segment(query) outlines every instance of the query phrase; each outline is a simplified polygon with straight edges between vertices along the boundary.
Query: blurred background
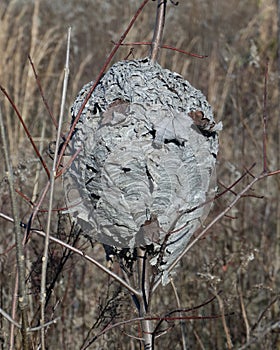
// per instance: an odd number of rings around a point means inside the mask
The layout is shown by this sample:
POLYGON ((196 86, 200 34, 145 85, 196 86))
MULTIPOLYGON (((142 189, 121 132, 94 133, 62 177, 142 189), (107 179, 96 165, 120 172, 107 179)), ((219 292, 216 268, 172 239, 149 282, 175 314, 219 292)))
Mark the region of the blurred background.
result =
MULTIPOLYGON (((216 121, 222 121, 224 127, 220 135, 220 149, 217 167, 217 183, 220 192, 231 185, 255 162, 255 168, 233 190, 215 201, 208 221, 215 217, 255 175, 262 171, 263 114, 265 69, 268 64, 267 112, 267 153, 269 170, 280 169, 279 67, 278 63, 279 38, 276 0, 181 0, 177 6, 168 1, 163 43, 197 54, 209 56, 203 59, 188 56, 174 51, 162 49, 159 62, 162 66, 178 73, 206 95, 214 110, 216 121)), ((260 182, 229 212, 183 259, 174 280, 182 307, 191 308, 203 303, 220 291, 219 299, 187 314, 189 316, 213 316, 212 319, 191 319, 184 323, 189 349, 227 349, 229 335, 235 349, 280 349, 279 328, 271 329, 279 318, 280 222, 279 193, 280 175, 267 178, 260 182), (226 325, 221 318, 213 317, 224 313, 226 325)), ((56 130, 43 103, 28 57, 32 58, 46 100, 55 118, 59 116, 66 50, 68 26, 72 28, 70 56, 70 77, 67 95, 67 112, 64 118, 63 130, 68 131, 71 119, 70 107, 82 86, 96 77, 113 45, 120 37, 140 4, 140 0, 82 0, 78 1, 16 0, 2 0, 0 4, 0 83, 6 90, 19 110, 39 149, 50 165, 49 144, 56 139, 56 130)), ((48 277, 49 296, 46 313, 50 319, 60 316, 61 320, 46 331, 48 348, 79 349, 92 340, 91 349, 140 349, 138 341, 128 334, 138 337, 138 327, 136 323, 114 328, 98 338, 94 338, 108 324, 137 317, 137 313, 126 291, 87 262, 55 244, 51 244, 48 277)), ((27 220, 47 178, 11 106, 2 93, 0 103, 13 162, 21 219, 27 220)), ((16 262, 12 224, 0 219, 0 307, 9 313, 12 303, 16 262)), ((28 267, 26 278, 29 293, 30 323, 36 327, 39 317, 40 259, 43 247, 43 240, 33 233, 26 247, 28 267)), ((101 262, 106 263, 102 247, 96 243, 93 248, 71 225, 69 218, 58 210, 53 218, 52 234, 86 251, 101 262)), ((150 0, 128 35, 126 42, 151 41, 156 13, 156 2, 150 0)), ((157 346, 163 349, 182 349, 180 324, 177 320, 162 325, 168 331, 157 340, 157 346)), ((156 292, 152 315, 162 315, 177 308, 176 299, 170 285, 156 292)), ((12 215, 4 162, 0 162, 0 212, 12 215)), ((149 46, 122 46, 111 63, 122 59, 146 57, 149 53, 149 46)), ((0 348, 7 349, 9 341, 9 322, 0 315, 0 348)), ((61 182, 58 178, 55 192, 56 208, 60 209, 65 207, 61 182)), ((44 229, 47 214, 41 211, 36 220, 36 227, 44 229)), ((32 336, 33 349, 37 349, 38 333, 32 336)), ((20 336, 16 336, 15 348, 20 350, 20 336)))

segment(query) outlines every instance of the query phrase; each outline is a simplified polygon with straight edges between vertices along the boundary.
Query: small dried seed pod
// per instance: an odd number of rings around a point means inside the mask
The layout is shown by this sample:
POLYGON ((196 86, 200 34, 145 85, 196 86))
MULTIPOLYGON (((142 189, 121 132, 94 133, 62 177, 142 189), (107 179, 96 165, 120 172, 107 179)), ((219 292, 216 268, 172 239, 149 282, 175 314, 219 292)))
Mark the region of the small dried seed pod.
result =
MULTIPOLYGON (((168 278, 163 274, 186 246, 190 238, 207 215, 211 205, 202 205, 215 191, 215 164, 218 147, 217 131, 222 128, 220 124, 215 124, 211 107, 202 93, 193 87, 179 75, 161 67, 147 59, 118 62, 112 66, 100 81, 86 105, 76 126, 70 146, 73 154, 79 149, 79 154, 75 159, 65 177, 65 188, 69 211, 88 237, 119 249, 128 248, 132 249, 139 246, 153 247, 154 257, 149 261, 158 267, 164 278, 163 283, 167 283, 168 278)), ((72 108, 72 115, 74 120, 93 82, 83 86, 72 108)))

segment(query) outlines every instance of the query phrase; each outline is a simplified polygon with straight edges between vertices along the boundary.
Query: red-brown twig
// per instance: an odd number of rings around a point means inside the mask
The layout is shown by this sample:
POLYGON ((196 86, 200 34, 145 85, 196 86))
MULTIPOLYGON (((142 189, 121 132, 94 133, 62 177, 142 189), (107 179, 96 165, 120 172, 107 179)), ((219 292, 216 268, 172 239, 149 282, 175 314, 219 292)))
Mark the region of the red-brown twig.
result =
MULTIPOLYGON (((170 317, 173 313, 181 311, 184 312, 188 312, 202 307, 208 304, 213 301, 216 297, 212 297, 212 298, 206 301, 199 305, 192 308, 179 310, 174 310, 162 317, 160 316, 153 316, 139 317, 128 320, 123 321, 113 324, 111 324, 106 327, 99 333, 85 346, 81 349, 83 350, 87 349, 94 341, 102 335, 111 330, 117 327, 131 323, 140 322, 144 320, 149 321, 159 321, 160 324, 164 321, 170 321, 183 320, 181 319, 188 320, 195 320, 214 319, 221 318, 221 315, 201 316, 196 315, 184 316, 181 317, 179 316, 170 317)), ((153 335, 155 335, 155 331, 154 329, 153 335)))
POLYGON ((141 5, 136 12, 130 22, 127 28, 116 45, 114 47, 109 55, 105 61, 105 62, 94 83, 86 97, 78 113, 73 122, 69 132, 65 141, 62 147, 59 158, 57 163, 57 167, 59 167, 60 163, 65 151, 68 144, 71 138, 77 123, 80 118, 85 106, 99 82, 105 71, 109 65, 112 59, 130 30, 133 25, 140 14, 144 7, 150 0, 144 0, 141 5))
POLYGON ((44 168, 47 174, 48 178, 50 177, 50 173, 46 164, 37 147, 34 142, 32 137, 22 117, 17 107, 12 99, 7 92, 4 87, 0 85, 0 89, 9 101, 13 109, 17 115, 24 129, 26 134, 30 141, 36 154, 44 168))
POLYGON ((34 202, 33 204, 32 200, 19 190, 17 189, 15 189, 15 192, 19 194, 27 203, 33 207, 34 206, 34 202))
MULTIPOLYGON (((226 189, 220 193, 218 193, 215 197, 208 200, 207 200, 199 205, 185 211, 184 213, 190 213, 212 202, 217 199, 223 195, 228 192, 230 192, 236 196, 237 194, 236 192, 232 191, 232 188, 238 184, 249 172, 256 164, 255 162, 249 169, 248 171, 246 168, 246 172, 245 172, 232 184, 228 187, 224 188, 226 189)), ((188 225, 186 222, 186 224, 182 226, 177 229, 172 230, 169 232, 168 233, 168 237, 172 234, 179 232, 187 226, 188 225)), ((243 195, 242 198, 244 197, 248 197, 250 195, 243 195)))
MULTIPOLYGON (((234 195, 236 196, 237 194, 236 192, 230 189, 220 181, 218 181, 218 184, 222 187, 226 189, 226 190, 221 193, 229 192, 228 191, 234 195)), ((262 195, 250 194, 246 194, 242 196, 242 198, 246 198, 248 197, 260 199, 262 199, 265 197, 262 195)), ((220 192, 215 199, 221 196, 220 192)))
POLYGON ((56 172, 56 178, 60 177, 62 174, 66 172, 68 168, 69 168, 76 157, 77 157, 81 150, 81 148, 79 148, 73 155, 69 160, 65 166, 63 166, 61 170, 56 172))
MULTIPOLYGON (((201 55, 193 53, 188 52, 184 50, 168 45, 164 44, 159 47, 165 49, 166 49, 178 52, 189 56, 201 59, 207 58, 209 56, 207 55, 201 55)), ((122 43, 121 46, 140 46, 145 45, 143 46, 148 46, 152 44, 152 42, 129 42, 127 43, 122 43)), ((113 41, 114 45, 116 45, 115 41, 114 43, 113 41)))
MULTIPOLYGON (((119 322, 114 324, 110 324, 99 333, 90 340, 85 346, 81 348, 81 350, 85 350, 86 349, 98 338, 110 330, 120 326, 145 320, 148 321, 170 321, 183 320, 181 319, 188 320, 206 320, 217 319, 222 317, 222 315, 218 315, 204 316, 190 315, 192 316, 174 317, 138 317, 131 319, 119 322)), ((153 349, 153 347, 150 348, 153 349)))
MULTIPOLYGON (((219 214, 198 234, 193 240, 176 259, 173 263, 169 266, 168 271, 169 272, 173 269, 186 253, 205 235, 209 230, 214 225, 231 210, 234 205, 243 197, 246 192, 252 188, 255 184, 256 183, 261 180, 268 176, 273 175, 270 173, 261 173, 261 174, 257 176, 237 194, 234 200, 219 214)), ((161 277, 159 277, 153 287, 153 292, 157 288, 160 283, 161 277)), ((280 170, 278 170, 273 172, 273 174, 279 174, 280 170)))
MULTIPOLYGON (((195 315, 189 316, 182 316, 170 317, 175 313, 187 313, 201 308, 212 302, 216 297, 217 296, 214 296, 200 304, 196 306, 189 308, 186 309, 182 308, 173 310, 172 311, 167 313, 164 317, 159 317, 158 319, 159 321, 153 332, 153 341, 156 334, 159 328, 163 321, 179 320, 194 319, 201 319, 202 316, 193 316, 195 315)), ((216 316, 211 315, 213 316, 205 316, 209 319, 210 318, 217 318, 221 316, 219 315, 220 316, 214 315, 216 316)))
POLYGON ((268 173, 267 172, 267 176, 273 176, 279 174, 280 174, 280 169, 278 170, 272 171, 268 173))
POLYGON ((57 130, 58 124, 54 117, 46 99, 42 88, 40 80, 37 73, 33 62, 30 55, 28 55, 28 58, 32 68, 37 85, 41 96, 44 104, 48 113, 52 120, 55 126, 57 130))
POLYGON ((229 191, 235 195, 237 194, 233 191, 232 192, 232 188, 236 186, 246 175, 251 174, 250 171, 255 167, 256 163, 253 163, 251 167, 244 172, 240 177, 229 186, 228 187, 221 184, 225 189, 225 190, 219 193, 215 196, 215 199, 217 199, 222 196, 229 191))
MULTIPOLYGON (((141 294, 140 292, 132 287, 116 274, 104 266, 95 259, 91 257, 79 249, 68 244, 57 238, 50 235, 49 237, 50 241, 51 241, 58 244, 63 247, 70 250, 74 253, 79 255, 88 261, 94 264, 95 265, 104 272, 111 276, 112 278, 124 286, 128 291, 137 296, 140 296, 141 294)), ((11 217, 0 212, 0 217, 12 223, 14 223, 14 219, 11 217)), ((44 231, 33 229, 31 229, 31 232, 35 233, 42 237, 45 237, 46 233, 44 231)), ((25 226, 25 223, 20 225, 25 226)))

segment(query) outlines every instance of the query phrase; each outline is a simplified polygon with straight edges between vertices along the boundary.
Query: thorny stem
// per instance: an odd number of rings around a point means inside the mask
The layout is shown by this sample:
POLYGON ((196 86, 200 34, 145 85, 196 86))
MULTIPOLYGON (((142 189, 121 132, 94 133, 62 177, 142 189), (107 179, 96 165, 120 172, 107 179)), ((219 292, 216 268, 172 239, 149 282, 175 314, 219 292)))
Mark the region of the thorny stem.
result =
POLYGON ((10 158, 7 141, 5 133, 4 124, 1 109, 0 110, 0 125, 2 141, 3 142, 4 154, 6 164, 11 200, 12 209, 14 220, 14 227, 16 246, 17 269, 18 273, 18 304, 21 312, 21 316, 22 322, 21 321, 22 344, 22 349, 27 350, 29 349, 28 339, 27 332, 28 323, 27 312, 28 303, 26 294, 25 281, 25 271, 26 273, 25 259, 22 242, 21 231, 19 224, 19 214, 18 207, 15 195, 13 171, 10 158))
POLYGON ((167 0, 158 0, 157 11, 156 20, 153 37, 152 42, 150 58, 152 62, 156 62, 158 58, 159 52, 161 46, 163 34, 164 26, 165 19, 166 5, 167 0))

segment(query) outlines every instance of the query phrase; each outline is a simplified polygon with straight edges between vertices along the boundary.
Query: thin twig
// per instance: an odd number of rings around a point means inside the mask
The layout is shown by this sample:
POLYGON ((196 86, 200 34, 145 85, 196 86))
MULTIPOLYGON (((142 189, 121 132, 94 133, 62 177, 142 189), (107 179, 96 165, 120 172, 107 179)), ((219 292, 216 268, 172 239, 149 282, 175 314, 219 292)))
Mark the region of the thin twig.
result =
POLYGON ((0 85, 0 89, 3 93, 10 103, 13 109, 17 115, 19 120, 22 125, 27 136, 37 156, 44 168, 47 174, 47 175, 49 179, 50 173, 46 164, 37 147, 34 142, 32 137, 22 117, 22 116, 14 102, 7 92, 4 87, 0 85))
POLYGON ((39 198, 37 203, 34 206, 33 211, 30 217, 29 221, 31 226, 40 209, 41 206, 49 190, 50 186, 50 181, 47 181, 46 185, 45 186, 42 191, 40 198, 39 198))
POLYGON ((265 72, 264 91, 263 112, 263 172, 266 173, 267 171, 267 89, 268 69, 268 60, 267 60, 265 68, 265 72))
POLYGON ((105 61, 105 62, 94 83, 81 106, 79 111, 72 124, 66 139, 62 147, 58 161, 58 166, 61 162, 61 160, 63 156, 67 146, 71 138, 77 124, 86 105, 92 94, 110 63, 115 54, 126 37, 131 28, 134 24, 137 18, 140 14, 144 7, 150 0, 144 0, 134 15, 129 24, 126 30, 125 30, 117 44, 114 47, 105 61))
MULTIPOLYGON (((277 3, 277 13, 278 11, 277 17, 278 21, 277 26, 277 44, 278 50, 277 54, 278 54, 277 60, 278 76, 278 102, 280 99, 280 0, 278 0, 277 3)), ((280 244, 277 244, 276 247, 275 251, 274 268, 274 280, 275 278, 276 280, 279 275, 280 267, 280 258, 279 260, 280 252, 280 244)), ((278 199, 276 206, 276 218, 278 218, 276 226, 276 242, 280 242, 280 219, 279 221, 280 215, 280 202, 278 199)), ((278 124, 276 125, 277 129, 278 137, 276 141, 276 149, 280 150, 280 119, 278 116, 278 124)), ((276 163, 279 168, 280 166, 280 153, 278 150, 277 154, 276 163)), ((278 188, 280 188, 280 181, 278 181, 278 188)))
MULTIPOLYGON (((181 349, 186 350, 187 350, 187 346, 186 337, 187 339, 186 330, 186 324, 184 320, 181 320, 180 322, 181 330, 182 340, 183 348, 181 349)), ((172 288, 173 289, 176 300, 177 305, 180 310, 181 308, 180 300, 179 298, 176 287, 174 283, 173 278, 170 279, 170 280, 172 288)), ((182 316, 182 314, 180 311, 180 316, 182 316)))
POLYGON ((161 321, 159 322, 166 321, 174 321, 183 319, 186 320, 207 320, 212 319, 210 320, 222 318, 221 317, 221 315, 207 316, 201 316, 191 315, 193 316, 173 317, 149 317, 143 318, 145 317, 139 317, 127 320, 121 321, 117 323, 113 324, 110 324, 106 327, 99 333, 91 339, 91 341, 80 350, 84 350, 86 349, 98 338, 110 330, 111 330, 117 327, 131 323, 133 323, 145 320, 154 321, 161 321))
POLYGON ((69 73, 69 60, 70 46, 71 28, 68 29, 66 57, 64 81, 63 85, 61 106, 58 126, 57 133, 56 145, 53 162, 52 171, 50 175, 50 189, 49 208, 48 212, 46 234, 45 239, 44 250, 42 258, 42 264, 41 287, 40 295, 41 309, 41 316, 40 321, 41 327, 41 346, 42 350, 45 350, 45 332, 43 327, 42 327, 45 323, 45 313, 46 291, 46 278, 47 274, 48 254, 49 241, 51 222, 54 191, 54 187, 56 175, 58 153, 59 151, 59 143, 62 126, 63 117, 65 108, 65 103, 68 83, 69 73))
MULTIPOLYGON (((118 282, 130 292, 138 297, 142 294, 137 290, 127 283, 116 274, 109 269, 108 269, 96 260, 77 248, 70 245, 62 241, 57 238, 50 235, 49 238, 52 241, 64 247, 81 256, 99 268, 118 282)), ((0 217, 12 223, 16 222, 13 218, 5 214, 0 212, 0 217)), ((42 237, 46 237, 46 233, 43 231, 32 229, 31 231, 38 234, 42 237)), ((27 225, 23 223, 19 223, 19 228, 20 226, 24 226, 27 225)))
MULTIPOLYGON (((31 199, 32 200, 28 200, 29 204, 31 204, 35 202, 38 194, 39 183, 41 171, 41 167, 39 161, 36 165, 36 169, 34 181, 33 193, 31 199)), ((42 124, 41 137, 40 143, 39 146, 39 151, 41 155, 43 151, 43 146, 45 137, 46 125, 46 120, 43 120, 42 124)), ((25 196, 24 194, 25 198, 28 198, 25 196)))
POLYGON ((276 323, 270 324, 265 327, 263 327, 264 330, 260 333, 259 333, 257 337, 253 339, 251 337, 251 341, 238 348, 238 350, 244 350, 250 347, 251 349, 251 345, 254 344, 259 343, 266 335, 274 330, 279 329, 278 333, 280 330, 280 321, 277 321, 276 323))
MULTIPOLYGON (((12 324, 18 328, 21 329, 22 325, 16 321, 7 313, 1 308, 0 309, 0 314, 12 324)), ((31 328, 27 327, 27 332, 34 332, 42 329, 40 328, 43 327, 45 328, 55 323, 61 318, 59 317, 53 320, 48 322, 42 326, 33 327, 31 328)))
POLYGON ((14 229, 16 245, 17 270, 18 276, 18 304, 21 312, 22 326, 21 324, 22 342, 22 349, 27 350, 29 349, 27 333, 28 321, 27 315, 27 311, 28 303, 26 294, 25 277, 26 268, 25 263, 25 259, 22 242, 21 231, 19 224, 19 212, 15 193, 13 171, 11 164, 11 160, 10 156, 6 137, 5 133, 4 124, 1 108, 0 109, 0 123, 1 135, 3 144, 4 154, 6 164, 8 181, 9 185, 10 194, 12 210, 14 219, 14 229))
POLYGON ((59 319, 60 321, 60 317, 58 317, 55 319, 50 321, 45 323, 45 324, 35 327, 29 328, 27 329, 29 333, 30 332, 34 332, 40 330, 42 329, 40 328, 46 328, 53 324, 56 324, 59 319))
MULTIPOLYGON (((168 272, 170 272, 177 264, 188 251, 206 234, 212 226, 228 213, 232 208, 240 199, 247 191, 253 187, 255 183, 269 175, 266 173, 261 173, 261 174, 253 179, 242 191, 238 193, 233 201, 219 214, 205 227, 183 251, 174 261, 168 268, 168 272)), ((159 277, 155 284, 153 288, 153 291, 157 288, 160 282, 161 278, 159 277)))
MULTIPOLYGON (((12 305, 11 316, 12 319, 15 319, 16 315, 17 306, 18 292, 18 275, 17 266, 15 266, 15 271, 16 269, 15 276, 15 283, 13 289, 12 305)), ((15 325, 16 324, 12 323, 10 325, 10 329, 9 340, 10 338, 9 350, 13 350, 14 348, 15 335, 14 337, 15 330, 15 325)))
POLYGON ((256 329, 260 322, 264 317, 272 306, 276 303, 280 301, 280 297, 278 294, 264 309, 261 313, 259 317, 258 318, 258 319, 252 327, 252 331, 254 331, 256 329))
POLYGON ((13 317, 12 317, 1 308, 0 309, 0 314, 5 318, 12 324, 18 328, 20 329, 21 328, 21 324, 20 324, 16 321, 15 321, 13 317))
POLYGON ((152 41, 150 58, 152 62, 156 62, 158 58, 159 52, 159 50, 161 46, 163 34, 165 19, 166 6, 167 0, 158 0, 157 9, 156 20, 153 37, 152 41))
MULTIPOLYGON (((170 50, 178 52, 189 56, 201 59, 207 58, 209 56, 207 55, 201 55, 193 53, 188 52, 182 49, 177 48, 169 45, 163 44, 159 47, 161 48, 170 50)), ((127 43, 122 43, 121 46, 140 46, 145 45, 143 46, 148 46, 152 45, 152 42, 125 42, 127 43)), ((113 42, 115 45, 117 44, 113 42)))
MULTIPOLYGON (((256 164, 255 162, 252 166, 235 181, 229 186, 228 187, 224 186, 222 187, 225 187, 225 190, 219 193, 213 198, 211 198, 200 204, 190 209, 185 210, 181 215, 185 214, 186 213, 190 213, 208 204, 213 202, 217 199, 224 195, 225 193, 230 192, 236 196, 238 194, 230 189, 234 188, 248 173, 250 174, 249 170, 250 171, 256 164)), ((182 226, 176 229, 172 229, 172 231, 168 232, 168 236, 164 238, 166 242, 169 235, 179 232, 187 226, 188 225, 187 223, 182 226)), ((176 225, 177 220, 178 222, 178 217, 176 219, 172 225, 172 227, 176 225)), ((250 195, 244 195, 241 197, 247 197, 250 195)), ((262 198, 264 197, 259 197, 262 198)))
POLYGON ((34 64, 30 55, 28 55, 28 58, 32 68, 37 85, 44 104, 49 115, 52 120, 54 125, 55 125, 56 129, 58 128, 58 124, 54 117, 49 105, 46 99, 42 88, 41 83, 35 68, 34 64))
POLYGON ((80 146, 70 158, 65 165, 64 164, 62 168, 59 172, 57 168, 56 175, 57 178, 64 174, 68 169, 71 165, 72 163, 81 151, 82 149, 80 146))
MULTIPOLYGON (((183 312, 187 313, 191 311, 197 310, 207 305, 213 301, 216 297, 215 296, 211 298, 202 303, 191 308, 183 309, 176 309, 169 312, 163 317, 158 318, 159 321, 154 330, 152 339, 153 341, 153 347, 154 345, 155 338, 158 332, 163 321, 168 320, 178 320, 197 319, 202 319, 204 316, 181 316, 169 317, 175 313, 183 313, 183 312)), ((218 315, 214 315, 216 316, 205 316, 208 319, 220 318, 222 316, 218 315)), ((217 293, 220 294, 220 292, 217 293)))
POLYGON ((206 350, 200 338, 195 329, 194 328, 193 332, 196 339, 198 343, 202 350, 206 350))
POLYGON ((218 294, 214 288, 212 291, 216 298, 217 298, 219 306, 221 313, 222 322, 224 330, 226 335, 227 345, 227 349, 231 350, 232 348, 233 350, 233 346, 231 338, 229 329, 227 325, 224 309, 224 304, 222 299, 219 294, 219 292, 218 294))
MULTIPOLYGON (((246 341, 249 342, 250 340, 250 327, 247 315, 246 309, 244 303, 243 295, 241 285, 242 284, 238 281, 236 287, 237 289, 237 293, 239 297, 241 309, 242 315, 244 321, 246 332, 246 341)), ((241 276, 240 277, 241 279, 241 276)))
POLYGON ((139 299, 140 305, 140 310, 139 315, 144 318, 141 322, 142 335, 145 349, 150 350, 152 349, 152 334, 151 325, 152 327, 151 321, 145 318, 149 310, 149 305, 150 299, 149 301, 150 291, 150 278, 149 274, 147 270, 147 260, 146 251, 144 251, 140 248, 137 249, 138 259, 138 269, 140 288, 142 293, 139 299))

